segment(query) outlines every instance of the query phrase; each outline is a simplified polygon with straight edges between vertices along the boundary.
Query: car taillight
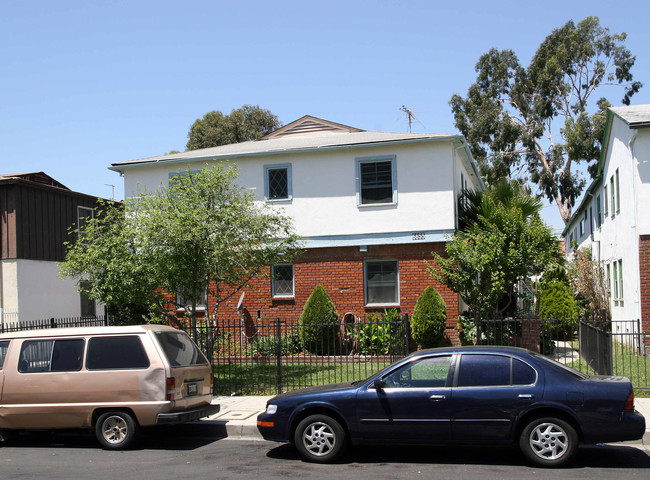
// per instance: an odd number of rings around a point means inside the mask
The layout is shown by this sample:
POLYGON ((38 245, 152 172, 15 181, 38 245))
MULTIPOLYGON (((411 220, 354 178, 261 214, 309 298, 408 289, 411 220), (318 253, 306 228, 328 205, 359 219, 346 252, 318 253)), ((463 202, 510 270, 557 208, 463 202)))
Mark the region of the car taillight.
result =
POLYGON ((213 394, 214 384, 214 375, 211 374, 210 377, 210 393, 213 394))
POLYGON ((625 406, 625 410, 634 410, 634 393, 631 393, 628 398, 625 406))
POLYGON ((167 401, 171 401, 174 399, 175 391, 175 378, 173 377, 168 377, 166 381, 166 385, 167 389, 166 398, 167 401))

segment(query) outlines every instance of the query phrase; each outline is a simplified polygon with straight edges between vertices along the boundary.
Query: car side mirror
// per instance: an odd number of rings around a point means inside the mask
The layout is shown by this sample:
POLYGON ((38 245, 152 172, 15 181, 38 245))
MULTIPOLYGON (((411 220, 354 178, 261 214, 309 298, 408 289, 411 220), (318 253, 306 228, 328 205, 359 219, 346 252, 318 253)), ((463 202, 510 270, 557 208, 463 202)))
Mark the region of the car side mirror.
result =
POLYGON ((384 388, 386 384, 381 378, 378 378, 374 380, 373 384, 374 388, 378 391, 383 391, 384 388))

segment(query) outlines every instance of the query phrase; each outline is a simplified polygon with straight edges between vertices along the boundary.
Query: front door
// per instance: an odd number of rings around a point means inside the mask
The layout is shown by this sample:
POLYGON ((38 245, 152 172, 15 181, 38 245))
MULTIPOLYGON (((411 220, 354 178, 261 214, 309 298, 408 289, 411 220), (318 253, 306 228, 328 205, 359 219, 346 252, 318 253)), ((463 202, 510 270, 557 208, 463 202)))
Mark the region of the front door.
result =
POLYGON ((362 439, 369 441, 412 442, 443 442, 448 440, 451 434, 450 417, 450 371, 453 357, 448 355, 419 358, 388 373, 382 377, 382 388, 376 388, 373 384, 359 391, 357 399, 357 416, 362 439))

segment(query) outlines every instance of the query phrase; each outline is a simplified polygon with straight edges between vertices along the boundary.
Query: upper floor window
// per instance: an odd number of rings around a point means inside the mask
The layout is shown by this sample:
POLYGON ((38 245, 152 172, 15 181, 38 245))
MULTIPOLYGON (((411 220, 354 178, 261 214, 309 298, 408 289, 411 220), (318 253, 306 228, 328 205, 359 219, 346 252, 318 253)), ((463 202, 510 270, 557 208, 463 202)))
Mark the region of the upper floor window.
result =
POLYGON ((394 155, 383 157, 365 157, 356 159, 356 173, 357 205, 363 205, 397 204, 396 176, 395 165, 396 158, 394 155))
POLYGON ((272 296, 277 298, 280 297, 294 297, 294 272, 292 264, 279 264, 272 266, 272 296))
POLYGON ((609 213, 608 210, 609 203, 608 198, 607 186, 606 184, 603 188, 604 209, 604 216, 607 217, 609 213))
POLYGON ((365 271, 364 280, 366 305, 399 305, 399 270, 398 261, 394 260, 370 260, 365 262, 364 267, 365 271))
POLYGON ((616 178, 615 182, 616 188, 616 214, 621 213, 621 189, 618 182, 618 167, 615 174, 614 174, 616 178))
POLYGON ((615 197, 614 176, 610 177, 610 198, 611 214, 611 218, 614 218, 616 213, 615 201, 615 197))
POLYGON ((87 238, 84 231, 90 220, 94 219, 94 211, 92 208, 80 206, 77 206, 77 224, 79 235, 79 240, 83 241, 87 238))
POLYGON ((290 200, 292 197, 291 164, 279 164, 277 165, 268 165, 264 166, 264 193, 266 201, 273 201, 290 200))
POLYGON ((596 227, 599 229, 602 223, 602 215, 601 200, 601 196, 597 194, 596 201, 596 227))

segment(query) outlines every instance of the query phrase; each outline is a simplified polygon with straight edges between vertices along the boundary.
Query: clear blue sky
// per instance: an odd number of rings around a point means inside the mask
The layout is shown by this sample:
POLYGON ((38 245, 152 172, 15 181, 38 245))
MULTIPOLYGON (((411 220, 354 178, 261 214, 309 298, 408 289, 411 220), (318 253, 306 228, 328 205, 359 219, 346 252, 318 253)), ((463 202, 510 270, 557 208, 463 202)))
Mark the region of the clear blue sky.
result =
MULTIPOLYGON (((525 66, 541 42, 553 29, 593 14, 613 33, 627 32, 627 46, 637 58, 632 74, 647 85, 633 99, 633 104, 650 103, 650 33, 647 1, 524 1, 367 1, 355 0, 320 2, 305 1, 25 0, 0 0, 0 173, 43 171, 74 190, 110 198, 113 183, 116 198, 123 199, 123 183, 118 174, 107 169, 110 163, 157 155, 173 150, 184 150, 190 125, 209 110, 228 112, 247 103, 270 109, 285 124, 307 114, 368 130, 407 131, 409 123, 399 109, 402 104, 413 110, 419 121, 413 127, 413 132, 456 133, 448 102, 454 92, 464 95, 475 78, 474 64, 489 48, 513 49, 525 66)), ((548 224, 562 226, 554 204, 543 210, 548 224)), ((616 106, 623 94, 618 89, 606 95, 616 106)))

